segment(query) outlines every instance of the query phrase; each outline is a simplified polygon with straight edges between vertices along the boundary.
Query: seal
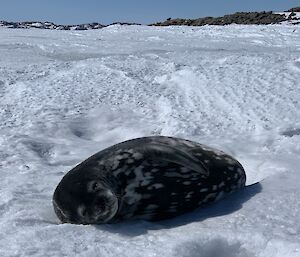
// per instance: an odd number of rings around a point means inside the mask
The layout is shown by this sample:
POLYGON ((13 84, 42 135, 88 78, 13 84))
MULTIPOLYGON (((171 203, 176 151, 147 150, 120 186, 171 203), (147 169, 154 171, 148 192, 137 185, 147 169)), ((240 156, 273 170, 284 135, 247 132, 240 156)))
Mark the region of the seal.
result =
POLYGON ((163 136, 153 136, 134 139, 111 146, 97 153, 81 163, 67 173, 62 179, 55 190, 53 197, 54 210, 61 221, 78 224, 90 224, 113 223, 128 219, 141 219, 155 221, 174 217, 193 210, 199 207, 218 200, 244 186, 246 179, 245 171, 240 163, 232 157, 223 152, 198 143, 183 139, 163 136))

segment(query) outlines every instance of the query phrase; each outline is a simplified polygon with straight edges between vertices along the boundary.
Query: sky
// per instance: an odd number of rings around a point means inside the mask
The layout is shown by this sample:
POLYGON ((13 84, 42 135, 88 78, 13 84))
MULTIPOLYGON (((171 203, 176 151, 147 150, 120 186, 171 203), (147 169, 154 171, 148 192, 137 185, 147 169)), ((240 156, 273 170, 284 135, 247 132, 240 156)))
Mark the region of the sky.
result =
POLYGON ((51 21, 60 24, 75 24, 93 22, 98 22, 104 24, 109 24, 113 22, 133 22, 147 24, 164 20, 168 18, 197 18, 207 16, 220 16, 239 11, 283 11, 300 5, 300 0, 253 0, 249 1, 245 0, 208 0, 203 1, 199 0, 113 0, 106 1, 96 0, 23 0, 0 0, 0 20, 13 21, 51 21))

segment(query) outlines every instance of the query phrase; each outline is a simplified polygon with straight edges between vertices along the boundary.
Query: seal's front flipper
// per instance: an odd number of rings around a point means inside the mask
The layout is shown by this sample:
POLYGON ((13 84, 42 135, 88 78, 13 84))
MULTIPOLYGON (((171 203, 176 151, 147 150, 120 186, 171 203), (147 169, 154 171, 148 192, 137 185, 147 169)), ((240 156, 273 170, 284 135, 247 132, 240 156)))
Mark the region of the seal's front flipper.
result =
POLYGON ((145 146, 146 147, 141 146, 138 148, 141 153, 155 160, 167 161, 168 162, 175 163, 182 166, 190 169, 194 171, 198 172, 202 175, 207 176, 209 175, 209 171, 207 167, 200 161, 192 155, 186 152, 179 150, 178 148, 167 145, 156 143, 150 143, 145 146))

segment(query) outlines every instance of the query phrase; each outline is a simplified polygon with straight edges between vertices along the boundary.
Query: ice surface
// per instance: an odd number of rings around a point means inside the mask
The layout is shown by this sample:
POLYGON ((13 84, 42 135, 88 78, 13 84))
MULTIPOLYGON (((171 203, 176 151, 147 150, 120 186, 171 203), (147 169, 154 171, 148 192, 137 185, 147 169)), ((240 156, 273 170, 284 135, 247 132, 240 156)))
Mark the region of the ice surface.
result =
POLYGON ((94 31, 0 30, 0 256, 117 256, 234 257, 267 257, 300 256, 300 158, 300 27, 291 25, 258 26, 192 27, 169 27, 121 26, 117 25, 94 31), (75 165, 94 153, 108 146, 126 139, 148 135, 168 135, 186 138, 216 147, 235 156, 244 166, 248 177, 247 184, 261 181, 215 205, 168 221, 153 223, 141 221, 135 221, 112 225, 88 226, 60 224, 53 211, 51 200, 54 189, 64 174, 75 165))

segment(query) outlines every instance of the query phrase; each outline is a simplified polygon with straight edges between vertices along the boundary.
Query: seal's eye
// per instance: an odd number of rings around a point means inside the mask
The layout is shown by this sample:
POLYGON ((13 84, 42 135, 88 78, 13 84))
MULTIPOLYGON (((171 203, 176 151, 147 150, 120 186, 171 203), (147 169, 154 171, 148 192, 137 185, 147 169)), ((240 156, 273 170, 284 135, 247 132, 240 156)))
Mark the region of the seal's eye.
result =
POLYGON ((103 188, 100 182, 96 181, 90 181, 92 182, 88 183, 87 187, 87 191, 90 192, 96 192, 102 189, 103 188))
POLYGON ((99 182, 95 182, 92 186, 92 189, 95 191, 99 190, 101 187, 100 183, 99 182))

